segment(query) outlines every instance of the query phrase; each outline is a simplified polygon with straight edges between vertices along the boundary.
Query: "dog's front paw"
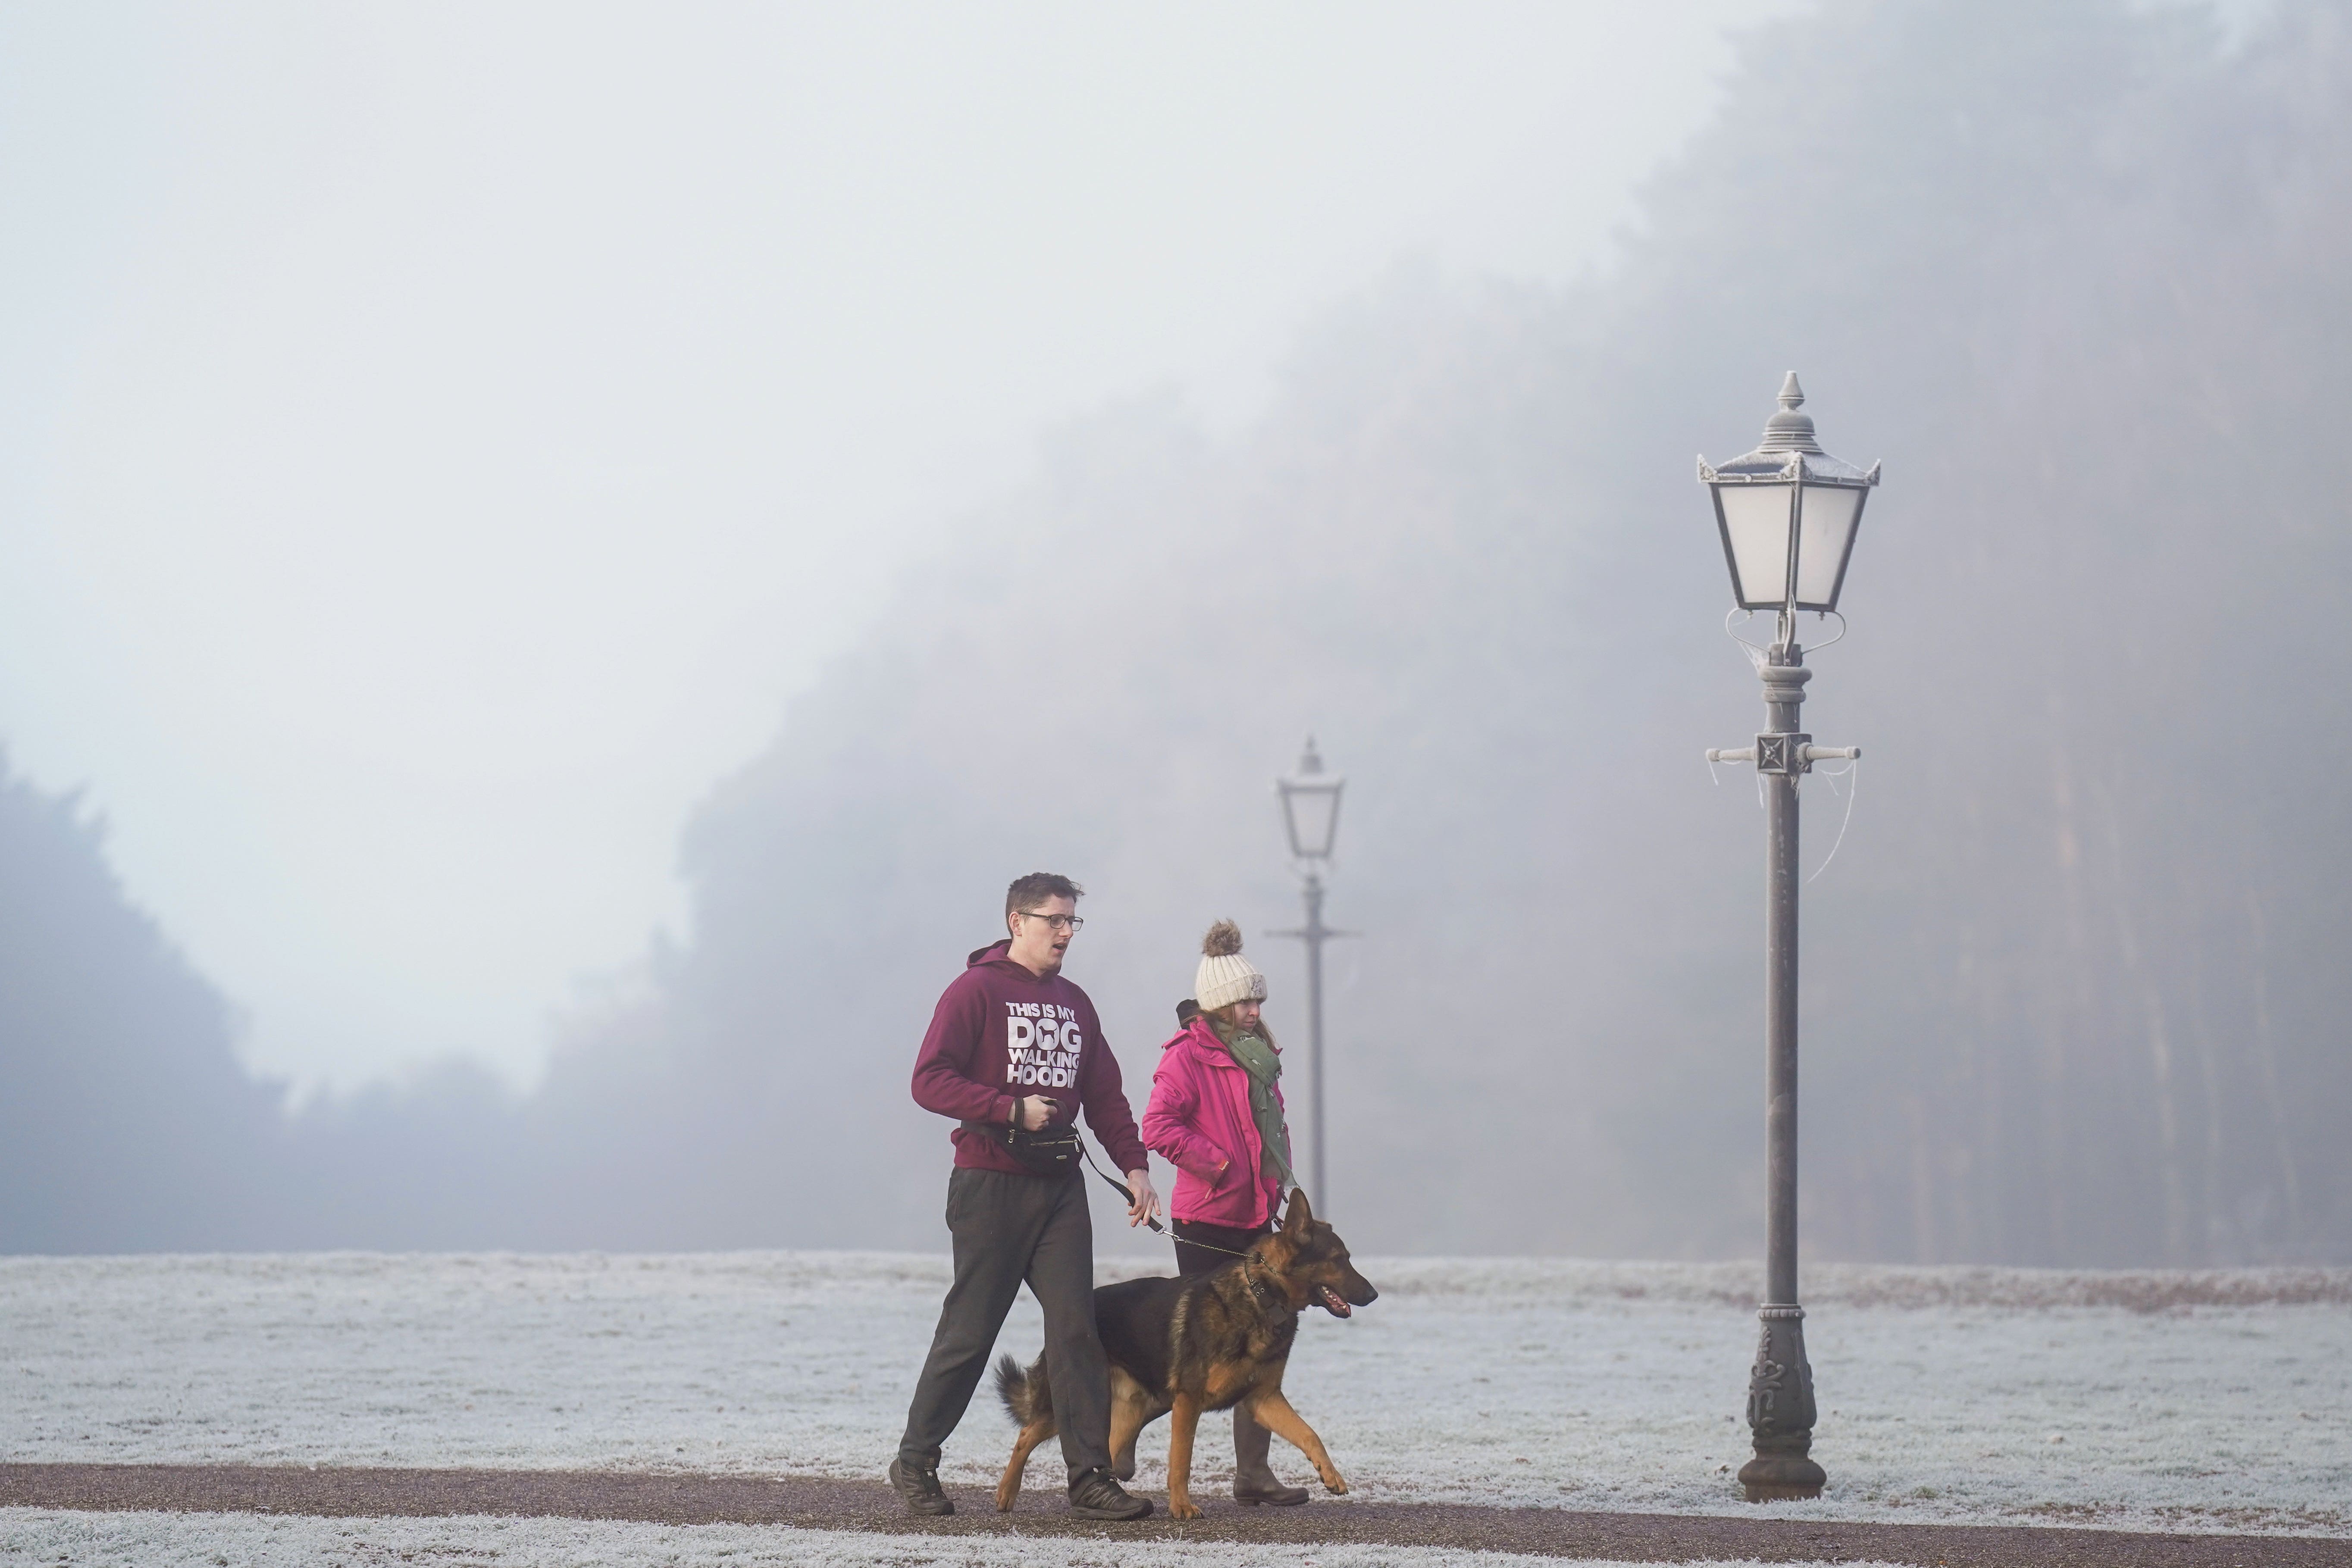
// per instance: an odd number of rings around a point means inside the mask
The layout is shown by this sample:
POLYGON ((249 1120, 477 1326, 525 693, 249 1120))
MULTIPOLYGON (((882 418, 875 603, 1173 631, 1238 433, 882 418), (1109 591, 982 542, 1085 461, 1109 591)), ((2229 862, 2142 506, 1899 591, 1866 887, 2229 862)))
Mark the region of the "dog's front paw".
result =
POLYGON ((1202 1510, 1187 1498, 1171 1498, 1169 1506, 1170 1517, 1181 1521, 1189 1521, 1203 1517, 1202 1510))
POLYGON ((1336 1495, 1346 1495, 1349 1489, 1343 1478, 1335 1469, 1322 1473, 1321 1479, 1327 1489, 1336 1495))

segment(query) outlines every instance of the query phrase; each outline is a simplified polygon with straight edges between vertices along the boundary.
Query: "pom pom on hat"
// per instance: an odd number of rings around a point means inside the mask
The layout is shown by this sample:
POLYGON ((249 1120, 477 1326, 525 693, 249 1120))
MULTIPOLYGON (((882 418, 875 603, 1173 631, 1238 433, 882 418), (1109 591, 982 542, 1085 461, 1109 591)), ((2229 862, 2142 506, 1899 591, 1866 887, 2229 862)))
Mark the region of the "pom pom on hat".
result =
POLYGON ((1223 919, 1212 926, 1202 941, 1203 956, 1196 972, 1195 996, 1202 1011, 1210 1011, 1244 1000, 1263 1001, 1268 993, 1265 976, 1242 953, 1242 935, 1235 922, 1223 919))

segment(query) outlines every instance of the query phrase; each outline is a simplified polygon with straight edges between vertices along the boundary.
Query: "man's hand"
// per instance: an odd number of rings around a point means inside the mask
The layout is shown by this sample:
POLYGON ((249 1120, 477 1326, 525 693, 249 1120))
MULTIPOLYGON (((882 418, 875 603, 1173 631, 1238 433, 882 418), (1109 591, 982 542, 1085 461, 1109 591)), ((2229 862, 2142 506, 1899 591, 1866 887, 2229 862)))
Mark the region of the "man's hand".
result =
POLYGON ((1160 1199, 1151 1183, 1147 1170, 1136 1170, 1126 1173, 1132 1200, 1129 1211, 1130 1228, 1142 1225, 1158 1215, 1160 1210, 1160 1199))
POLYGON ((1020 1097, 1016 1101, 1015 1125, 1024 1131, 1035 1132, 1045 1127, 1054 1118, 1058 1110, 1057 1103, 1048 1096, 1020 1097))

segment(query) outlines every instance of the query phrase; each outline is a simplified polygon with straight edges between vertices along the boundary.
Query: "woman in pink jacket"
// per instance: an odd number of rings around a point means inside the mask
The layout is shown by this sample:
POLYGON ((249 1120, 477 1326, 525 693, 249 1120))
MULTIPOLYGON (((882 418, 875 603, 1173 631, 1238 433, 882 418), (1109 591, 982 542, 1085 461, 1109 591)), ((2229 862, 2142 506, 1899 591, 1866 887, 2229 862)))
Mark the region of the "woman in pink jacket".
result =
MULTIPOLYGON (((1170 1205, 1181 1276, 1214 1272, 1273 1229, 1294 1183, 1280 1084, 1280 1055, 1261 1018, 1266 980, 1241 952, 1242 936, 1234 922, 1221 920, 1207 933, 1194 988, 1198 1009, 1163 1049, 1141 1125, 1145 1142, 1179 1170, 1170 1205)), ((1269 1467, 1270 1433, 1237 1406, 1234 1415, 1236 1501, 1289 1506, 1307 1501, 1307 1491, 1282 1484, 1269 1467)))

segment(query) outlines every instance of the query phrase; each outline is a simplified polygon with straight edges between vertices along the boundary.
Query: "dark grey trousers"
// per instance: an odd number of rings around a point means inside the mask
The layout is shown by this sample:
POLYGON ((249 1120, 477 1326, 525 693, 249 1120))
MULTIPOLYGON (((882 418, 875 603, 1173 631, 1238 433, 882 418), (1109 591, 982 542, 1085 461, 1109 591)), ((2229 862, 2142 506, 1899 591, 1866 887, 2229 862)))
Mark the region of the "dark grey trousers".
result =
POLYGON ((1087 1469, 1108 1467, 1108 1369, 1094 1321, 1091 1219, 1080 1179, 958 1168, 950 1175, 946 1216, 953 1241, 954 1274, 909 1409, 899 1456, 911 1464, 937 1465, 944 1441, 963 1416, 1021 1284, 1025 1280, 1044 1312, 1047 1374, 1064 1458, 1072 1479, 1087 1469))

